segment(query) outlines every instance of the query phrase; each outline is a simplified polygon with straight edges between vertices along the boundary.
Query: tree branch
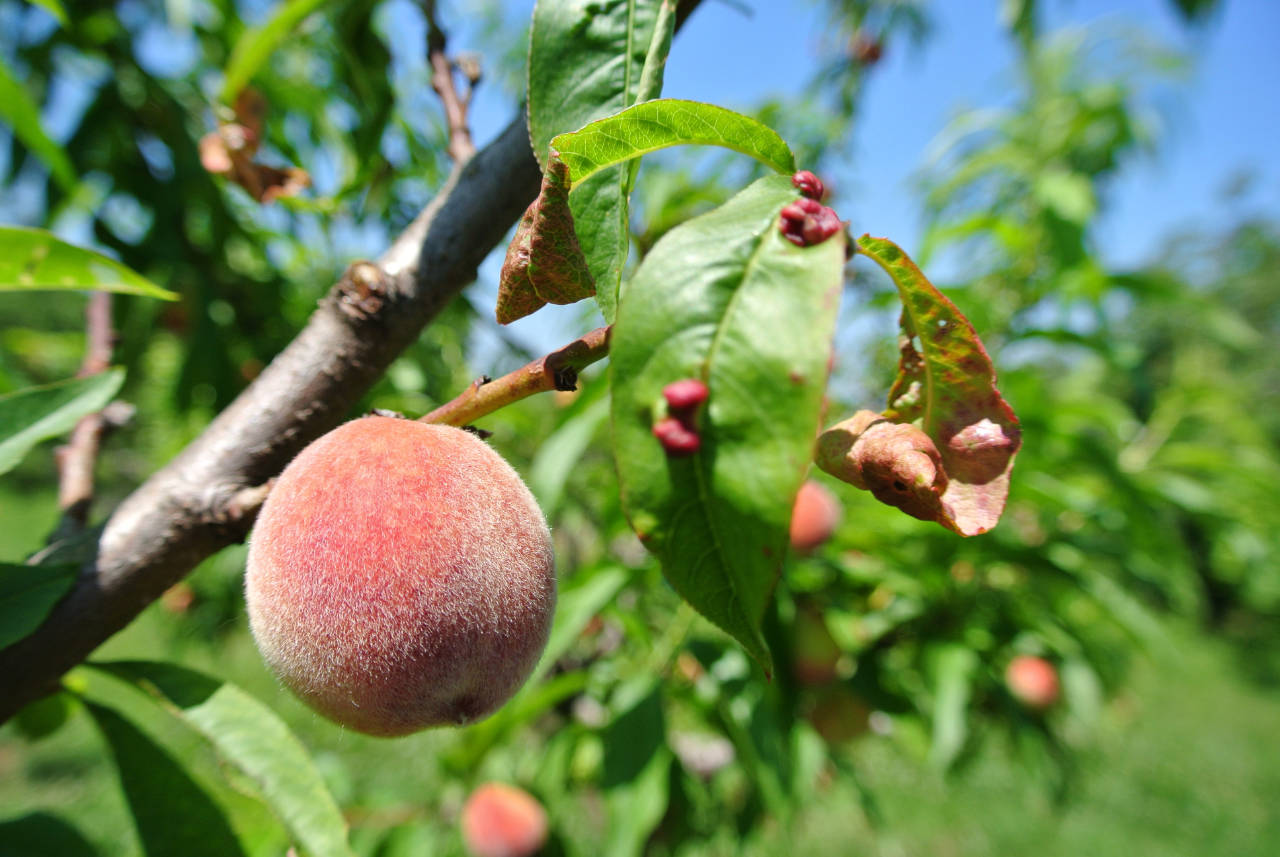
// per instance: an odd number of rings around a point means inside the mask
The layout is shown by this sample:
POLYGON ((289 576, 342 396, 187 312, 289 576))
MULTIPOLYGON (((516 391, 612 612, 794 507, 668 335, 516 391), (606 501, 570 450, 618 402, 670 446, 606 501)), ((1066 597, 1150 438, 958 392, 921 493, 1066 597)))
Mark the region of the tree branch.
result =
POLYGON ((464 426, 509 404, 534 394, 555 390, 570 391, 575 390, 578 372, 607 355, 611 327, 601 327, 567 345, 497 379, 482 378, 475 381, 459 396, 420 418, 422 422, 455 426, 464 426))
POLYGON ((475 150, 468 122, 468 110, 471 93, 479 79, 478 64, 468 73, 469 87, 466 96, 459 96, 453 79, 454 63, 446 54, 447 36, 436 20, 436 0, 425 0, 423 7, 428 29, 427 40, 428 56, 432 71, 432 87, 439 97, 444 108, 449 131, 448 152, 455 162, 462 162, 472 156, 475 150))

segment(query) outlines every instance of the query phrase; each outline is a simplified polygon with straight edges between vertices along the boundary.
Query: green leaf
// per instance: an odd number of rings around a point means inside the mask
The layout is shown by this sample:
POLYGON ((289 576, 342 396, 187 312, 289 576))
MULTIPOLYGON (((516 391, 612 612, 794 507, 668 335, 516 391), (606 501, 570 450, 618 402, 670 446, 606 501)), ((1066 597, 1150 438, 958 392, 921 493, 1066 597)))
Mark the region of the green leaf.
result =
POLYGON ((644 844, 663 817, 668 806, 670 785, 669 771, 674 758, 666 744, 666 732, 659 687, 653 679, 646 679, 643 686, 647 691, 640 699, 619 714, 604 731, 602 738, 604 749, 602 786, 610 820, 608 836, 600 852, 607 857, 627 857, 642 852, 644 844))
POLYGON ((733 636, 768 670, 771 662, 760 627, 787 548, 791 505, 809 465, 821 413, 842 280, 845 242, 843 232, 816 246, 800 249, 779 234, 779 210, 799 197, 786 176, 772 176, 757 181, 720 208, 669 231, 654 247, 624 291, 610 345, 613 439, 624 508, 639 537, 660 560, 669 582, 693 607, 733 636), (711 392, 700 413, 701 451, 689 458, 667 458, 651 429, 665 415, 664 386, 685 378, 701 379, 711 392))
POLYGON ((966 537, 986 532, 999 521, 1007 497, 1011 470, 1022 439, 1018 420, 997 389, 993 364, 972 326, 949 299, 937 290, 899 247, 887 240, 863 235, 857 247, 882 267, 896 283, 902 304, 899 368, 884 415, 861 411, 823 433, 817 444, 818 466, 838 478, 872 492, 878 499, 923 520, 933 520, 966 537))
POLYGON ((224 82, 220 97, 221 103, 232 105, 239 94, 275 50, 303 20, 322 6, 326 0, 289 0, 278 6, 272 17, 261 26, 247 30, 236 41, 224 72, 224 82))
POLYGON ((59 817, 42 811, 37 811, 0 822, 0 843, 4 844, 2 853, 7 857, 48 857, 53 854, 62 857, 99 857, 99 853, 76 827, 59 817))
POLYGON ((934 678, 933 733, 930 751, 930 761, 943 769, 948 768, 962 750, 968 734, 967 711, 971 695, 973 678, 978 665, 978 659, 974 652, 960 645, 949 644, 941 647, 935 654, 934 678))
POLYGON ((60 599, 70 590, 76 579, 79 569, 77 565, 35 565, 0 563, 0 650, 5 648, 35 631, 60 599))
POLYGON ((123 661, 91 665, 133 684, 159 699, 168 711, 210 742, 219 756, 249 777, 298 845, 313 857, 351 857, 345 820, 301 743, 269 708, 234 685, 173 664, 141 661, 123 661))
POLYGON ((183 764, 146 734, 112 709, 86 700, 86 706, 110 748, 144 853, 150 857, 181 855, 187 857, 234 857, 247 854, 219 806, 191 776, 183 764))
POLYGON ((44 230, 0 225, 0 291, 53 290, 93 290, 137 295, 176 301, 177 295, 156 285, 126 266, 99 253, 66 243, 44 230))
POLYGON ((639 104, 570 133, 561 134, 552 140, 552 146, 569 167, 571 180, 574 186, 604 168, 668 147, 687 144, 716 145, 749 155, 777 172, 789 175, 795 172, 795 158, 786 143, 775 131, 755 119, 715 105, 675 99, 660 99, 639 104))
POLYGON ((120 388, 124 379, 124 369, 114 368, 95 375, 22 390, 0 397, 0 475, 16 466, 30 449, 41 441, 68 433, 80 418, 103 409, 120 388))
MULTIPOLYGON (((554 136, 660 95, 664 66, 674 28, 675 0, 538 0, 532 19, 528 70, 529 128, 534 153, 545 170, 550 160, 549 145, 554 136)), ((629 195, 634 183, 634 165, 609 169, 574 189, 570 199, 579 239, 597 287, 597 300, 606 321, 613 322, 621 273, 629 250, 629 195)))
POLYGON ((601 425, 608 418, 608 400, 601 398, 573 416, 540 443, 529 470, 528 483, 545 515, 550 519, 554 517, 564 493, 564 487, 574 469, 580 465, 582 458, 601 425))
MULTIPOLYGON (((64 191, 69 193, 74 190, 78 183, 76 172, 65 150, 45 133, 40 118, 39 108, 30 97, 25 89, 14 77, 6 64, 0 60, 0 115, 11 127, 18 140, 48 167, 54 179, 64 191)), ((65 13, 58 17, 65 25, 65 13)), ((0 255, 0 260, 6 259, 5 255, 0 255)))

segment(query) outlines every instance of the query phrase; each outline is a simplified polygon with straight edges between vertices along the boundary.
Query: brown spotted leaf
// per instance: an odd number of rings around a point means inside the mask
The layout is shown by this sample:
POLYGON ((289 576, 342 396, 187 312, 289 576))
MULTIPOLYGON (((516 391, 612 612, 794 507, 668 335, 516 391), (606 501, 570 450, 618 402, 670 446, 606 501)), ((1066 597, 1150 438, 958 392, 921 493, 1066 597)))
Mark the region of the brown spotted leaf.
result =
POLYGON ((994 366, 972 326, 949 299, 939 292, 899 247, 887 240, 864 235, 857 241, 859 250, 879 264, 895 281, 902 303, 899 373, 889 393, 889 405, 882 417, 856 417, 835 427, 819 441, 819 465, 843 479, 842 473, 855 474, 878 499, 967 536, 986 532, 998 522, 1007 498, 1011 470, 1022 439, 1017 418, 997 389, 994 366))
POLYGON ((547 303, 570 304, 594 295, 594 283, 574 229, 573 217, 569 204, 569 181, 567 168, 557 156, 548 162, 539 196, 526 210, 508 250, 500 275, 497 317, 500 323, 505 324, 530 314, 547 303))

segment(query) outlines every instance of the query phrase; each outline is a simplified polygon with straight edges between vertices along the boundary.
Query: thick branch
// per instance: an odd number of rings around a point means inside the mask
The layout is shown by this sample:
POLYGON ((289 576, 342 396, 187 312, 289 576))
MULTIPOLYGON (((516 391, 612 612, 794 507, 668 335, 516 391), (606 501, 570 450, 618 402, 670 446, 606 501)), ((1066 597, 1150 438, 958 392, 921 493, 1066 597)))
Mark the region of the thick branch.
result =
POLYGON ((422 422, 456 426, 464 426, 509 404, 534 394, 555 390, 570 391, 575 390, 578 372, 607 355, 611 327, 603 327, 498 379, 480 378, 456 398, 420 418, 422 422))
POLYGON ((0 723, 32 700, 56 688, 59 677, 136 616, 143 608, 212 553, 245 537, 256 506, 244 503, 244 491, 269 481, 307 443, 336 426, 429 321, 474 278, 477 267, 536 195, 540 179, 522 115, 471 160, 458 166, 436 198, 376 263, 355 264, 331 290, 299 335, 193 443, 122 502, 103 530, 95 562, 86 565, 74 588, 34 634, 0 652, 0 723))

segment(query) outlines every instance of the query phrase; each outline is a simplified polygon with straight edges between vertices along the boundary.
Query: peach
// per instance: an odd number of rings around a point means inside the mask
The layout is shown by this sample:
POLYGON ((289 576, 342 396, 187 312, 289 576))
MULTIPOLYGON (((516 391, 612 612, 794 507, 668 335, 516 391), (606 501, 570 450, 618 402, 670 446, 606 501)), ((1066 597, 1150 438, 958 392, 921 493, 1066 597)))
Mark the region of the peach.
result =
POLYGON ((546 813, 538 801, 522 789, 501 783, 488 783, 477 788, 469 797, 462 810, 461 821, 462 835, 468 851, 476 857, 530 857, 546 843, 548 828, 546 813))
POLYGON ((324 717, 371 736, 398 736, 434 726, 466 724, 488 715, 508 700, 530 675, 547 641, 555 602, 554 561, 549 531, 533 496, 510 465, 476 436, 460 429, 374 415, 348 422, 306 447, 278 477, 251 534, 245 589, 251 630, 266 661, 285 685, 324 717))
POLYGON ((1036 710, 1044 710, 1053 705, 1059 698, 1059 681, 1057 671, 1053 664, 1041 657, 1030 655, 1020 655, 1013 658, 1008 665, 1005 672, 1005 682, 1011 694, 1027 707, 1036 710))
POLYGON ((802 554, 810 553, 830 539, 840 521, 842 509, 836 497, 820 483, 810 480, 802 484, 795 500, 790 527, 790 540, 792 548, 802 554))

